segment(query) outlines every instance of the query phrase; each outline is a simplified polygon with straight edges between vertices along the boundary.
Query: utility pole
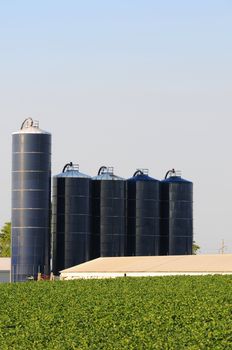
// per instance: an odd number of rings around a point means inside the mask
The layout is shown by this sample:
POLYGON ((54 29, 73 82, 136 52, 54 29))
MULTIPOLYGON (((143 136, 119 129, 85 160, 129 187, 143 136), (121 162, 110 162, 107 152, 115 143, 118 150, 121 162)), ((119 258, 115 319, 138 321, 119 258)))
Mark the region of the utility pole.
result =
POLYGON ((222 239, 222 243, 220 248, 219 251, 220 254, 224 254, 225 250, 226 246, 227 247, 224 243, 224 239, 222 239))

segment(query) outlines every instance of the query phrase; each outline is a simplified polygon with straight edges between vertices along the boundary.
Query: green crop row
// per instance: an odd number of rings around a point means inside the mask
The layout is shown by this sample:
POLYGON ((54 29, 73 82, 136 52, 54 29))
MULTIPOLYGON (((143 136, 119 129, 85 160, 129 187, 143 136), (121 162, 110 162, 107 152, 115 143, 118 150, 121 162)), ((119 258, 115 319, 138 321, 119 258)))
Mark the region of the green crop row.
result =
POLYGON ((32 349, 40 350, 73 349, 116 349, 120 350, 127 349, 145 350, 150 349, 165 350, 180 349, 198 350, 202 349, 219 350, 232 350, 232 276, 176 276, 170 277, 136 278, 122 278, 102 280, 83 280, 59 282, 31 282, 0 285, 0 350, 15 349, 19 350, 32 349))

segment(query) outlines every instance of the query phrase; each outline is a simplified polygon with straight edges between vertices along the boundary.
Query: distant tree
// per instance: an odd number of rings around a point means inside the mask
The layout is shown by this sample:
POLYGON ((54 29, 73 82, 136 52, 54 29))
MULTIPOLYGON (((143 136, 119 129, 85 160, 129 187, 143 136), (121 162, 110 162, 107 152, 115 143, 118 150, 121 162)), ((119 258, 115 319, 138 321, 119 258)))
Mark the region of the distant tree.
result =
POLYGON ((199 252, 197 251, 200 250, 200 246, 195 243, 197 242, 193 241, 192 250, 192 254, 195 255, 199 252))
POLYGON ((10 222, 6 222, 3 226, 0 231, 0 257, 10 257, 11 251, 11 224, 10 222))

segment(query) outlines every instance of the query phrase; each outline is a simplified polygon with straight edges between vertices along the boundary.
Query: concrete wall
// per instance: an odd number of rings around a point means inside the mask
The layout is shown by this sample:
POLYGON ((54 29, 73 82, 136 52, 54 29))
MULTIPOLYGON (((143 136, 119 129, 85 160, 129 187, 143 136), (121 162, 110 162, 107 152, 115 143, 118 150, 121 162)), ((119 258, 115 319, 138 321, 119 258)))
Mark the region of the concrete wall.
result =
POLYGON ((74 273, 61 273, 60 278, 60 280, 64 280, 85 279, 102 279, 106 278, 127 277, 148 277, 169 276, 180 276, 189 275, 193 276, 206 275, 212 274, 210 275, 219 274, 223 275, 228 274, 232 275, 232 272, 219 273, 217 272, 138 272, 130 272, 124 273, 120 272, 116 273, 96 273, 98 272, 92 273, 78 273, 72 272, 74 273))

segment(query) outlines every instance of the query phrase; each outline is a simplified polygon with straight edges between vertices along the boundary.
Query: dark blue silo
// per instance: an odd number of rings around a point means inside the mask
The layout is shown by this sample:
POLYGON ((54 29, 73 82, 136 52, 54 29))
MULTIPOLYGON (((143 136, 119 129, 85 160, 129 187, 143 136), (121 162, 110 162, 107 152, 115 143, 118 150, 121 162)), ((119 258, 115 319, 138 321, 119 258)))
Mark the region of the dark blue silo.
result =
POLYGON ((159 255, 159 246, 160 236, 159 223, 160 219, 159 210, 159 181, 148 176, 148 171, 144 169, 136 171, 133 177, 127 180, 127 255, 144 256, 159 255))
POLYGON ((53 177, 53 194, 52 217, 52 232, 53 270, 54 274, 58 274, 61 270, 90 260, 91 229, 92 219, 92 210, 91 206, 92 194, 92 182, 91 177, 80 172, 79 171, 79 166, 69 162, 64 168, 62 173, 53 177))
POLYGON ((38 123, 30 118, 25 120, 21 127, 20 131, 13 133, 12 158, 12 246, 11 279, 13 282, 26 280, 32 276, 36 279, 39 272, 48 276, 50 272, 50 208, 51 176, 51 134, 41 130, 38 123))
POLYGON ((163 255, 188 255, 192 254, 193 232, 193 183, 183 179, 178 175, 174 169, 167 172, 165 179, 160 182, 160 201, 161 219, 160 223, 161 235, 161 246, 162 248, 161 253, 163 255))
POLYGON ((126 232, 125 207, 125 180, 113 174, 113 168, 101 167, 97 176, 93 178, 93 230, 92 253, 91 257, 95 258, 100 256, 104 257, 119 256, 125 256, 126 232))

